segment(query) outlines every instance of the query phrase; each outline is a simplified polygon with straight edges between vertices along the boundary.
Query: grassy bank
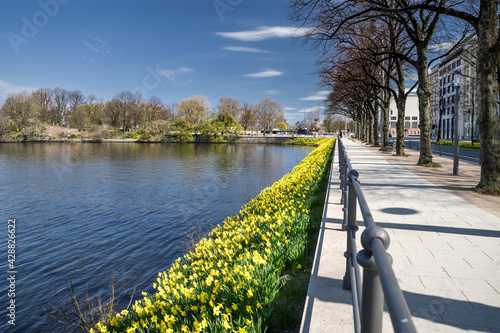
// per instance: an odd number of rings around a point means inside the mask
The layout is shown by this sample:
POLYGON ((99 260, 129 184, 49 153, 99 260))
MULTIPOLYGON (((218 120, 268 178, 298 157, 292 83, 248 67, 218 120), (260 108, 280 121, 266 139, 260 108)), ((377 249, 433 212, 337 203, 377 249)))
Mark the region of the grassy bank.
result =
POLYGON ((228 218, 197 244, 193 251, 178 259, 167 272, 161 272, 154 286, 156 294, 143 294, 144 298, 133 305, 130 311, 124 311, 109 319, 106 325, 97 325, 96 330, 102 332, 233 332, 261 332, 267 329, 278 310, 276 301, 284 280, 282 274, 287 270, 300 267, 307 254, 310 243, 311 209, 318 205, 318 193, 321 193, 325 175, 329 168, 335 140, 330 138, 318 147, 288 174, 263 191, 240 210, 239 214, 228 218))

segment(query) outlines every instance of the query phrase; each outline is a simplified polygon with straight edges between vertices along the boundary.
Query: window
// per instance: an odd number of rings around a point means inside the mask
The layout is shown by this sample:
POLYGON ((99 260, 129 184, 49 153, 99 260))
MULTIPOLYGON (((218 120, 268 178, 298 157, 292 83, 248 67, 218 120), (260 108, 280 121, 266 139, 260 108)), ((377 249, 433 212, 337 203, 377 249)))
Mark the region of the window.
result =
POLYGON ((418 120, 418 117, 417 116, 413 116, 412 119, 413 120, 418 120))
POLYGON ((393 115, 393 110, 390 110, 390 114, 393 115))
POLYGON ((415 122, 412 122, 412 128, 417 128, 417 124, 419 123, 415 122))
POLYGON ((396 128, 397 125, 396 122, 391 122, 391 128, 396 128))
POLYGON ((395 116, 391 116, 391 120, 397 120, 397 117, 395 116))
POLYGON ((410 117, 409 116, 405 116, 405 120, 410 120, 410 117))

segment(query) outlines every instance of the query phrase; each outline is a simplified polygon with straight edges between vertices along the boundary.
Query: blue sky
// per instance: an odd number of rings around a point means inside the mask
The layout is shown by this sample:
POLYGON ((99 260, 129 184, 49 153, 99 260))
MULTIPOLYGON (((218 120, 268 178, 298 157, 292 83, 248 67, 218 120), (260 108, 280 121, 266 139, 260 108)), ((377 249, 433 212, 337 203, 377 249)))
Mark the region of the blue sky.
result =
POLYGON ((45 87, 60 87, 69 90, 79 89, 86 95, 92 94, 103 99, 111 99, 116 93, 126 90, 142 92, 143 97, 158 96, 166 103, 175 102, 194 95, 206 95, 214 108, 221 96, 236 98, 254 104, 265 96, 269 96, 284 105, 287 121, 292 124, 304 118, 304 111, 318 110, 328 91, 318 86, 314 71, 315 54, 307 45, 302 47, 300 41, 294 43, 290 36, 299 32, 287 18, 287 0, 71 0, 2 0, 0 17, 0 104, 9 93, 45 87))

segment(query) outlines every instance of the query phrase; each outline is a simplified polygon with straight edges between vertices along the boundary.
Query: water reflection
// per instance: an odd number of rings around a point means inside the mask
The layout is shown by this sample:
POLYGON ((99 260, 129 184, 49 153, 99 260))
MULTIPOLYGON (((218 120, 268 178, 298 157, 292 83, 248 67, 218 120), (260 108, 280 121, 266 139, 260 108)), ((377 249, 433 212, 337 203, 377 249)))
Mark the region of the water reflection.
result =
MULTIPOLYGON (((91 292, 106 291, 113 275, 119 291, 131 290, 136 283, 139 290, 151 291, 158 272, 166 269, 181 254, 180 248, 188 230, 197 223, 220 224, 227 216, 235 214, 247 200, 288 172, 310 152, 310 148, 287 147, 266 145, 186 144, 122 144, 116 143, 82 144, 48 143, 44 144, 0 144, 0 204, 3 220, 17 218, 16 253, 18 276, 16 295, 18 321, 13 332, 60 331, 59 327, 48 318, 42 307, 57 296, 63 296, 72 271, 74 287, 82 289, 88 283, 91 292)), ((7 296, 4 292, 0 297, 1 304, 7 304, 7 296)), ((8 290, 6 280, 2 279, 0 287, 8 290)), ((7 267, 4 260, 0 269, 6 273, 7 267)), ((6 307, 2 307, 1 315, 6 317, 6 307)))

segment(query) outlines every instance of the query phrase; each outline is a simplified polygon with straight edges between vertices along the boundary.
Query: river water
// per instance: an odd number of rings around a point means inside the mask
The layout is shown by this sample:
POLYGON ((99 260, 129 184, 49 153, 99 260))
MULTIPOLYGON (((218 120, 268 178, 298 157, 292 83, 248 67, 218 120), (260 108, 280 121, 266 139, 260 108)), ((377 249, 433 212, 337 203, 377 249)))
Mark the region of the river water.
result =
POLYGON ((140 291, 151 292, 158 272, 166 270, 174 260, 183 254, 193 230, 209 230, 228 216, 237 214, 240 208, 262 189, 292 170, 312 149, 311 148, 268 145, 100 143, 96 144, 60 143, 20 144, 0 144, 0 219, 3 243, 0 265, 1 309, 0 332, 61 332, 64 328, 48 316, 44 308, 53 313, 53 306, 66 308, 69 304, 69 287, 71 275, 76 294, 84 292, 87 284, 90 295, 96 295, 100 289, 102 295, 109 295, 111 279, 115 277, 114 284, 116 296, 128 295, 137 286, 136 299, 141 298, 140 291), (15 262, 8 262, 8 236, 15 235, 15 262), (15 300, 15 326, 8 324, 7 307, 15 300), (7 279, 12 275, 16 278, 13 292, 7 279), (9 220, 15 220, 15 231, 8 228, 9 220))

